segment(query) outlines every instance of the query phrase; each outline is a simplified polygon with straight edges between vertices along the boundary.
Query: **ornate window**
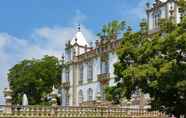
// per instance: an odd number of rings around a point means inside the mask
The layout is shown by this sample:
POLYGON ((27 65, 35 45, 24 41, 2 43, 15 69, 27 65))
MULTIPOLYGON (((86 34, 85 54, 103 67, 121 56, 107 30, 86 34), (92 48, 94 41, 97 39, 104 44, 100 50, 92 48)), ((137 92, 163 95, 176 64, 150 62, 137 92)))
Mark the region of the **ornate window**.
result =
POLYGON ((92 101, 93 99, 93 91, 90 87, 88 90, 88 101, 92 101))
POLYGON ((68 81, 69 81, 69 76, 70 74, 69 69, 68 67, 65 71, 65 80, 68 81))
POLYGON ((79 92, 79 103, 82 103, 84 98, 83 97, 83 91, 81 89, 79 92))
POLYGON ((69 106, 70 97, 69 92, 67 89, 65 96, 65 105, 68 106, 69 106))
POLYGON ((84 69, 83 64, 80 64, 79 69, 80 74, 79 72, 80 75, 79 78, 80 76, 79 80, 79 84, 82 84, 83 82, 83 78, 84 72, 83 74, 84 69))
POLYGON ((102 61, 101 64, 101 73, 109 73, 109 63, 106 61, 102 61))
POLYGON ((66 46, 66 53, 65 51, 67 60, 71 60, 71 51, 70 47, 67 48, 66 46))
POLYGON ((93 80, 93 61, 89 61, 87 65, 87 78, 88 82, 89 82, 93 80))
POLYGON ((107 54, 103 55, 102 55, 100 64, 101 72, 102 73, 109 73, 109 62, 108 64, 109 60, 109 55, 107 54))
POLYGON ((109 73, 109 65, 108 61, 106 62, 105 63, 105 72, 108 73, 109 73))
POLYGON ((153 20, 154 18, 154 27, 157 28, 159 27, 159 21, 161 17, 161 11, 160 10, 154 13, 154 15, 153 20))

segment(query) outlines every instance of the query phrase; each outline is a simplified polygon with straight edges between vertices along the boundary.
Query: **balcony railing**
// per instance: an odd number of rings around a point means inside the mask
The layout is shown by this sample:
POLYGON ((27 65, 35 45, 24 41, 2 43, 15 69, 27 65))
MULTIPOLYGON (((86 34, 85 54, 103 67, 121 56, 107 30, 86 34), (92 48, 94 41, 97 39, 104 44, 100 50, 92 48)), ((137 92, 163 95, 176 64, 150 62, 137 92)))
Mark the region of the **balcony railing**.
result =
POLYGON ((108 82, 110 79, 110 73, 101 73, 103 74, 98 74, 97 77, 98 81, 103 82, 108 82))
POLYGON ((64 81, 66 82, 62 82, 62 86, 63 88, 68 89, 70 86, 70 81, 64 81))

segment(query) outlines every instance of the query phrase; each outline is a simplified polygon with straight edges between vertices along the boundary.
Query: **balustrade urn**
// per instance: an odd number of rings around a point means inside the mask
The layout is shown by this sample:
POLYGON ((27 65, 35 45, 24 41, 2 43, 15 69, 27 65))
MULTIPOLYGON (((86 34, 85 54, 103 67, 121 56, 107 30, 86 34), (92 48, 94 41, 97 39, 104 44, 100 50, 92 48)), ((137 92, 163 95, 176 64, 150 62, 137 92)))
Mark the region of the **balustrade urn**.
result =
POLYGON ((4 92, 5 102, 6 106, 4 110, 5 113, 10 114, 12 113, 12 95, 13 91, 8 87, 9 88, 5 88, 4 92))

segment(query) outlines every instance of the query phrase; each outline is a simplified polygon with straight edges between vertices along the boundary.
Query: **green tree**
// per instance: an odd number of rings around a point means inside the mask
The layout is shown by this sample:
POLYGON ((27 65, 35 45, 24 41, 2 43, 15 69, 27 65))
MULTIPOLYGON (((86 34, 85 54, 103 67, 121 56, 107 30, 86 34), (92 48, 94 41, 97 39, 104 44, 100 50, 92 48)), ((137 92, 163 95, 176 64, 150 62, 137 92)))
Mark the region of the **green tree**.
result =
MULTIPOLYGON (((121 38, 123 34, 126 29, 126 25, 127 26, 125 22, 125 21, 114 20, 104 25, 103 26, 101 32, 97 34, 101 39, 105 39, 108 40, 121 38)), ((121 101, 118 99, 122 96, 117 93, 122 93, 119 91, 123 89, 116 89, 116 87, 106 87, 105 90, 106 97, 108 100, 112 100, 114 99, 113 103, 114 102, 116 104, 117 104, 121 101)), ((105 55, 102 55, 103 58, 107 58, 105 56, 105 55)), ((102 59, 104 60, 106 59, 102 59)))
POLYGON ((46 56, 41 59, 38 59, 24 60, 17 64, 9 70, 8 77, 9 83, 10 81, 10 86, 14 92, 13 93, 13 103, 16 104, 21 104, 22 98, 23 93, 27 94, 29 102, 29 104, 33 105, 40 104, 48 104, 47 96, 52 90, 52 86, 55 85, 55 87, 59 87, 60 86, 61 68, 61 64, 59 60, 55 57, 51 56, 46 56))
POLYGON ((186 8, 186 1, 184 0, 178 0, 178 4, 181 8, 185 8, 186 10, 185 6, 186 8))
POLYGON ((184 0, 178 0, 178 4, 180 7, 179 12, 180 12, 182 16, 186 16, 186 1, 184 0))
POLYGON ((161 24, 164 24, 162 28, 165 28, 166 30, 161 29, 161 31, 164 31, 149 37, 142 32, 135 32, 129 31, 124 34, 122 43, 117 53, 118 55, 119 61, 114 65, 115 69, 115 73, 117 76, 115 79, 118 84, 114 89, 118 90, 114 90, 110 89, 110 93, 115 94, 121 98, 116 97, 112 99, 115 101, 119 101, 123 97, 130 99, 131 95, 136 92, 135 91, 140 89, 144 93, 148 93, 152 99, 151 102, 152 109, 163 111, 168 113, 172 113, 178 116, 183 113, 186 117, 186 82, 186 17, 184 17, 179 25, 176 25, 170 22, 165 20, 161 21, 161 24), (174 29, 170 28, 174 27, 174 29))
POLYGON ((114 39, 118 38, 118 36, 122 34, 125 29, 126 26, 125 21, 124 21, 112 20, 114 21, 107 23, 109 24, 103 25, 101 32, 97 34, 100 38, 109 39, 114 39))

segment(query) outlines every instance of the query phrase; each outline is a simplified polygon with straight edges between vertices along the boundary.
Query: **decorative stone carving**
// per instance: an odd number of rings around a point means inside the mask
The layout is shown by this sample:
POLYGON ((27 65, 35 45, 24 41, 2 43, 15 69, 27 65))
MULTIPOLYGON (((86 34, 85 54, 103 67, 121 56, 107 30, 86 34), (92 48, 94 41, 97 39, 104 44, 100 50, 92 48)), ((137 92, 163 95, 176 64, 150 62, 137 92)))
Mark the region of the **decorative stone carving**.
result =
POLYGON ((56 100, 57 95, 57 91, 53 85, 51 96, 52 97, 51 102, 53 107, 57 106, 57 98, 56 100))
POLYGON ((4 110, 5 113, 11 114, 12 112, 12 95, 13 91, 8 87, 9 88, 5 88, 4 92, 5 102, 6 106, 4 110))

